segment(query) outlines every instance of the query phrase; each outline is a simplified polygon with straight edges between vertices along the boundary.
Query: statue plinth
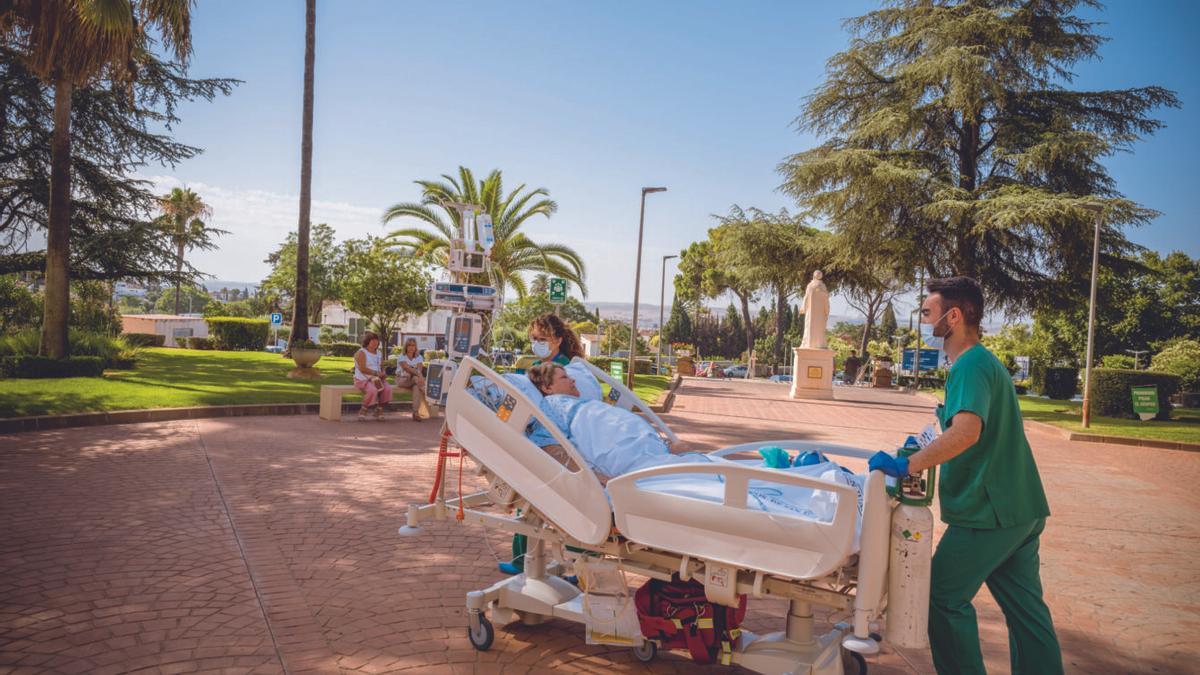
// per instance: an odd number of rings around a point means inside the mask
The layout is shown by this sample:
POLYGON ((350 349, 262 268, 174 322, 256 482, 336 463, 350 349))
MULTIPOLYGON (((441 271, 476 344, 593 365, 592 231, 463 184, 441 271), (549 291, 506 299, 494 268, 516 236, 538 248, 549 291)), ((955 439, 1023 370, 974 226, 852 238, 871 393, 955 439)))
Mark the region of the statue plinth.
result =
POLYGON ((797 347, 793 349, 795 356, 790 394, 791 398, 810 399, 833 399, 834 351, 827 349, 819 349, 804 347, 797 347))

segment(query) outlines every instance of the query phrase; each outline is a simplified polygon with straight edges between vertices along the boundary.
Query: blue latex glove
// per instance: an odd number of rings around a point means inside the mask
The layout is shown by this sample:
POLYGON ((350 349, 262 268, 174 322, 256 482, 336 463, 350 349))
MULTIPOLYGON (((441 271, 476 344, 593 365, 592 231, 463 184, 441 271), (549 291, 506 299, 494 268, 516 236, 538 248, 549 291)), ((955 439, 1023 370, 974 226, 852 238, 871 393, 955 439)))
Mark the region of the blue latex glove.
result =
POLYGON ((883 471, 886 475, 899 478, 907 476, 909 472, 909 459, 906 457, 895 457, 883 451, 879 451, 870 458, 868 466, 870 471, 879 470, 883 471))
POLYGON ((758 452, 763 459, 766 466, 770 468, 782 469, 790 467, 790 455, 784 450, 776 446, 766 446, 759 449, 758 452))
POLYGON ((820 453, 815 451, 805 451, 796 456, 792 466, 809 466, 823 463, 828 461, 827 457, 820 453))

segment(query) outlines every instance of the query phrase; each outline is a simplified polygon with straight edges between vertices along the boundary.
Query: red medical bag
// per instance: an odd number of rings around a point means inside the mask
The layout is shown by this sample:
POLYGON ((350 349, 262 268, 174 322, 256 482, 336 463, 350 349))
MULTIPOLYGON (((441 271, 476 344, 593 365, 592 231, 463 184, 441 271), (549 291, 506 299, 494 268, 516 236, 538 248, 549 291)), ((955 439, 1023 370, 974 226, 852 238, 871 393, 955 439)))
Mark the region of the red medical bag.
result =
POLYGON ((746 611, 746 595, 740 595, 737 608, 712 603, 707 600, 703 584, 694 580, 682 582, 675 573, 669 583, 652 578, 635 593, 635 605, 642 633, 645 638, 657 641, 661 649, 687 649, 695 662, 704 664, 719 663, 729 665, 746 611))

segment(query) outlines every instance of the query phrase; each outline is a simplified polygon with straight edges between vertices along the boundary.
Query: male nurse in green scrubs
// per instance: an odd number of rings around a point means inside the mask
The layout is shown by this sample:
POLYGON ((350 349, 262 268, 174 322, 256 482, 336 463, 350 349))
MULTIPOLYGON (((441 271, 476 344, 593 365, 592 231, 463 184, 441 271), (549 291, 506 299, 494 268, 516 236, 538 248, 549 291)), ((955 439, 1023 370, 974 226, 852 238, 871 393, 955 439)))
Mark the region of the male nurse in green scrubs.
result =
POLYGON ((938 485, 941 517, 948 526, 933 557, 928 631, 935 668, 941 675, 985 673, 972 599, 985 582, 1003 611, 1009 631, 1011 673, 1025 675, 1063 673, 1060 649, 1048 607, 1043 600, 1039 569, 1039 539, 1050 511, 1031 450, 1024 433, 1017 398, 1008 371, 979 341, 984 300, 978 282, 965 276, 930 281, 929 295, 921 307, 921 329, 931 346, 941 346, 952 365, 946 382, 945 403, 936 410, 944 434, 907 459, 880 452, 871 459, 869 467, 899 477, 942 464, 938 485))

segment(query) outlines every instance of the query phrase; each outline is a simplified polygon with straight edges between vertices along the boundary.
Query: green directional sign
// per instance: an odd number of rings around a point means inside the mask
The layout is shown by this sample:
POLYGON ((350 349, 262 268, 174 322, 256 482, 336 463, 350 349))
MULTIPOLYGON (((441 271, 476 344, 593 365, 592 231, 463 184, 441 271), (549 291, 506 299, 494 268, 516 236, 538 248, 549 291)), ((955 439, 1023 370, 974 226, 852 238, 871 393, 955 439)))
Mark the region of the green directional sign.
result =
POLYGON ((549 297, 552 304, 561 304, 565 303, 567 294, 567 283, 565 279, 555 277, 550 279, 548 288, 549 292, 549 297))
POLYGON ((615 379, 622 382, 624 379, 624 375, 625 361, 613 360, 609 364, 609 374, 615 379))
POLYGON ((1159 413, 1159 404, 1156 386, 1136 386, 1131 388, 1133 409, 1142 421, 1153 419, 1159 413))

